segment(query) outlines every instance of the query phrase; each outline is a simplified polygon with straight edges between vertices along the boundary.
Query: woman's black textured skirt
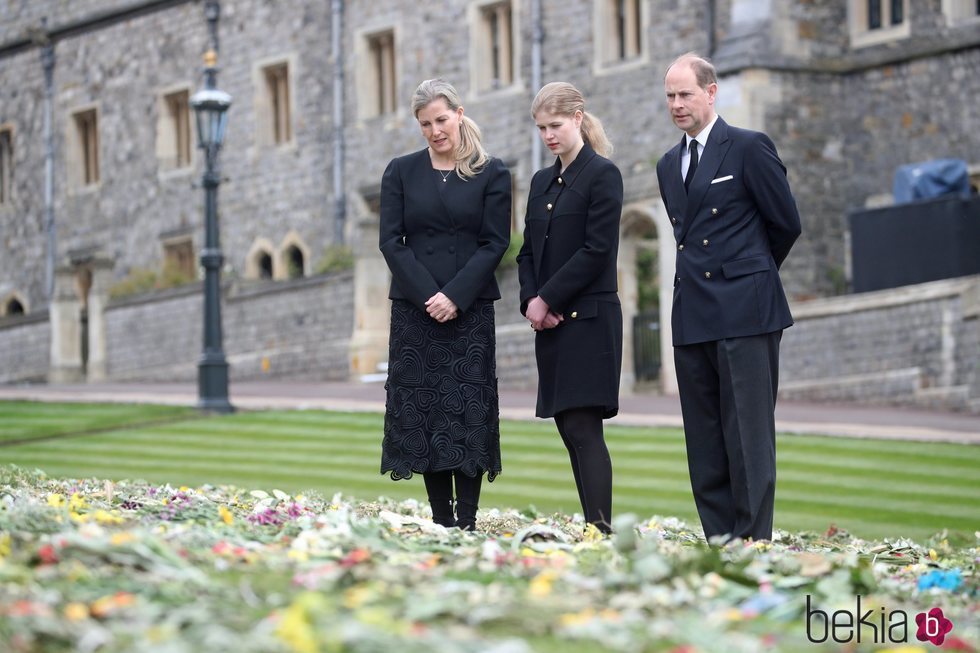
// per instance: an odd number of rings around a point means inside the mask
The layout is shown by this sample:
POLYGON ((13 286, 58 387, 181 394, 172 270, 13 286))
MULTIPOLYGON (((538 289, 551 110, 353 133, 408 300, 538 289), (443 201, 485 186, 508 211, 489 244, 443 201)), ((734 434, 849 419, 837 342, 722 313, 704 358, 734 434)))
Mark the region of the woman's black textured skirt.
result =
POLYGON ((460 470, 469 477, 486 472, 489 482, 501 471, 498 398, 495 365, 495 323, 493 302, 480 300, 454 320, 439 324, 408 301, 392 300, 388 379, 386 386, 386 408, 382 449, 381 474, 389 473, 394 480, 410 478, 415 473, 460 470))

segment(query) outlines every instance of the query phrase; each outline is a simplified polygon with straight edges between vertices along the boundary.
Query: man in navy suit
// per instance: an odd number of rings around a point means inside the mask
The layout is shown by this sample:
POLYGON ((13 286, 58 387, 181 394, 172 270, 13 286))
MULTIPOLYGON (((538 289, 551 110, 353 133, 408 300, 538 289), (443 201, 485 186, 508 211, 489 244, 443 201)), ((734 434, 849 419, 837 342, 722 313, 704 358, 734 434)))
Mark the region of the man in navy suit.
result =
POLYGON ((778 270, 801 231, 800 217, 774 144, 766 134, 728 126, 713 110, 718 87, 714 65, 692 52, 675 59, 665 74, 665 93, 672 120, 686 135, 656 165, 660 191, 678 245, 673 292, 672 325, 675 361, 693 493, 706 537, 772 539, 775 486, 775 435, 774 412, 777 391, 779 346, 782 330, 793 323, 778 270))

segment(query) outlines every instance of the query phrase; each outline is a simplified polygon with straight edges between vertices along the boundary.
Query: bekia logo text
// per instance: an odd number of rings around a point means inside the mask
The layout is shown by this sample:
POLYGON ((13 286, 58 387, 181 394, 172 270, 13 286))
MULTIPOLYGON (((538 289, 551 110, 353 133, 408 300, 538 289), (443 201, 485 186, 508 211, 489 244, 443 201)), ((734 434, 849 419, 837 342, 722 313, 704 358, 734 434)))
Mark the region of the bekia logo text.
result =
MULTIPOLYGON (((862 642, 885 643, 908 643, 909 619, 904 610, 888 610, 884 607, 862 611, 861 596, 857 595, 855 611, 837 610, 831 613, 812 606, 811 595, 806 595, 806 636, 811 643, 822 643, 831 640, 837 643, 862 642)), ((916 640, 924 642, 928 641, 937 646, 942 645, 946 636, 953 628, 952 622, 946 618, 940 608, 936 607, 915 616, 916 640)))

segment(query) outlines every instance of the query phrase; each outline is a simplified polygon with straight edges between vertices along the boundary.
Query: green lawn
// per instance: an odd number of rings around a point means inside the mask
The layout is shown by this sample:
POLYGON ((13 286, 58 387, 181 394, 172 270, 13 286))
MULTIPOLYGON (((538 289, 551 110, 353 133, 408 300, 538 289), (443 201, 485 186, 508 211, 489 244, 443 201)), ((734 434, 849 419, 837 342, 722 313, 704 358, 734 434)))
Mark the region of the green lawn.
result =
MULTIPOLYGON (((308 411, 245 412, 223 417, 198 417, 186 409, 151 406, 0 402, 0 444, 0 462, 40 468, 52 476, 134 478, 175 485, 231 484, 288 491, 314 490, 329 496, 336 492, 367 501, 381 495, 397 498, 425 498, 421 479, 394 482, 378 473, 382 419, 381 414, 308 411), (34 442, 8 443, 29 438, 43 438, 34 442)), ((777 529, 823 531, 832 523, 864 538, 908 537, 921 540, 943 529, 972 533, 980 526, 980 446, 782 435, 778 442, 777 529)), ((606 432, 614 467, 614 513, 633 512, 641 516, 672 515, 698 523, 688 480, 682 432, 678 430, 610 426, 606 432)), ((480 508, 536 506, 541 511, 578 511, 578 502, 566 453, 551 421, 507 422, 501 424, 504 473, 492 484, 485 484, 480 508)))
POLYGON ((124 404, 104 405, 99 404, 20 402, 0 401, 0 444, 34 438, 101 431, 128 425, 152 423, 195 416, 197 412, 190 408, 158 405, 124 404))

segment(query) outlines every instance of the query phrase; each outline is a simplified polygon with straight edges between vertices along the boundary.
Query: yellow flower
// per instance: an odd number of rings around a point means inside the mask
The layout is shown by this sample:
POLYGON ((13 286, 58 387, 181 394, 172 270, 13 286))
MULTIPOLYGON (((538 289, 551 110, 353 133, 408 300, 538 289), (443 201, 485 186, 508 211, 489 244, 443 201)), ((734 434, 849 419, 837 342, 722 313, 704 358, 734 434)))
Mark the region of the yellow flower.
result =
POLYGON ((191 489, 187 486, 180 486, 179 489, 180 492, 184 493, 188 493, 190 490, 191 489))
POLYGON ((124 523, 125 520, 117 514, 111 513, 101 509, 95 512, 94 517, 97 523, 105 525, 115 525, 124 523))
POLYGON ((84 603, 72 602, 65 605, 63 612, 66 619, 75 622, 87 619, 89 615, 89 609, 84 603))
POLYGON ((365 585, 358 585, 345 590, 343 604, 347 609, 354 610, 362 606, 370 600, 372 593, 369 587, 365 585))
POLYGON ((938 555, 934 548, 929 550, 929 555, 930 559, 934 561, 938 560, 938 555))
POLYGON ((530 581, 529 586, 529 593, 536 598, 542 598, 551 594, 553 590, 553 585, 558 576, 556 572, 549 569, 541 572, 530 581))
POLYGON ((583 534, 583 540, 587 542, 599 542, 603 540, 604 536, 595 525, 590 523, 586 525, 583 534))
POLYGON ((916 646, 902 646, 882 650, 888 653, 927 653, 927 650, 924 648, 916 646))
POLYGON ((595 617, 595 613, 592 608, 586 608, 581 611, 576 613, 567 613, 560 615, 559 622, 562 627, 570 627, 579 626, 589 622, 595 617))
POLYGON ((71 496, 69 500, 69 509, 77 512, 88 508, 88 504, 84 499, 79 493, 75 492, 71 496))
POLYGON ((296 597, 290 605, 284 612, 280 621, 275 630, 276 635, 296 653, 319 653, 319 648, 317 638, 313 627, 310 611, 322 607, 323 601, 322 597, 312 592, 306 592, 296 597))
POLYGON ((110 539, 111 544, 115 546, 120 546, 134 541, 137 539, 136 536, 129 532, 119 532, 112 535, 110 539))
POLYGON ((57 508, 64 506, 65 502, 64 497, 60 494, 54 493, 50 493, 47 497, 47 502, 49 506, 57 508))
POLYGON ((222 505, 218 507, 218 512, 221 519, 225 524, 230 525, 234 523, 234 517, 231 511, 226 507, 226 506, 222 505))
POLYGON ((287 558, 297 561, 301 562, 305 562, 309 560, 309 555, 306 551, 294 549, 290 549, 290 550, 287 554, 287 558))
POLYGON ((11 535, 8 533, 0 534, 0 560, 10 555, 11 551, 11 535))
POLYGON ((87 523, 90 519, 90 515, 74 512, 70 512, 69 516, 72 521, 76 523, 81 524, 87 523))

